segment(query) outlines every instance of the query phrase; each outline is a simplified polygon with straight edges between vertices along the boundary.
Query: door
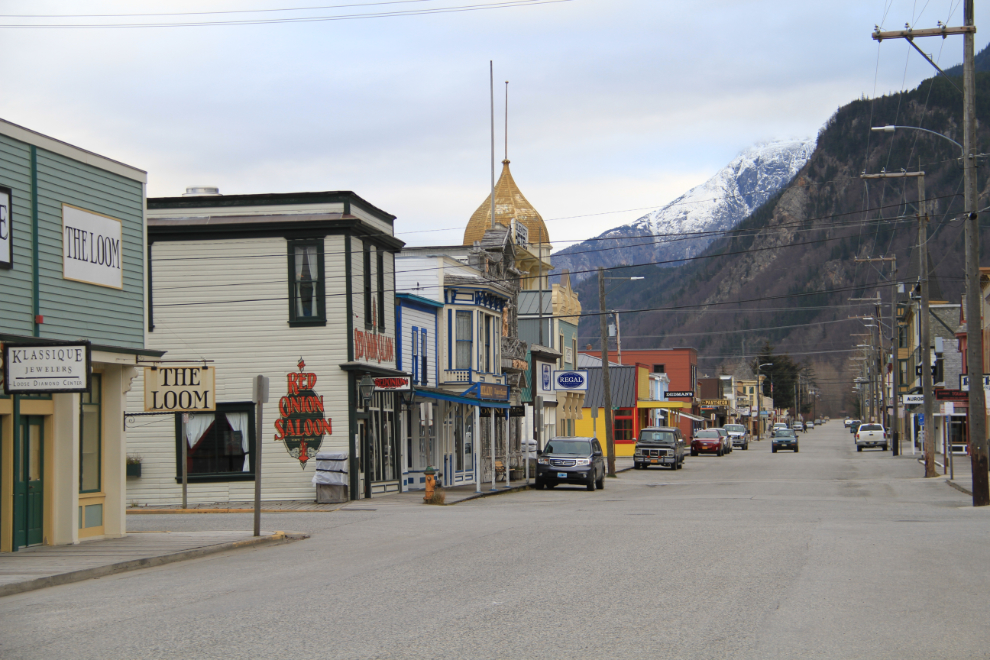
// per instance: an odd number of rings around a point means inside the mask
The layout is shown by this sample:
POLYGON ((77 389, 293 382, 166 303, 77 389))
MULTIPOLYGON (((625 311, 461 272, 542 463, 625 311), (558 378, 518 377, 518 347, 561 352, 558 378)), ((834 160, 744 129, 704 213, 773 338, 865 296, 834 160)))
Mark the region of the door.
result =
POLYGON ((43 416, 22 416, 15 431, 14 510, 14 534, 13 545, 15 550, 21 547, 40 544, 43 540, 43 416))

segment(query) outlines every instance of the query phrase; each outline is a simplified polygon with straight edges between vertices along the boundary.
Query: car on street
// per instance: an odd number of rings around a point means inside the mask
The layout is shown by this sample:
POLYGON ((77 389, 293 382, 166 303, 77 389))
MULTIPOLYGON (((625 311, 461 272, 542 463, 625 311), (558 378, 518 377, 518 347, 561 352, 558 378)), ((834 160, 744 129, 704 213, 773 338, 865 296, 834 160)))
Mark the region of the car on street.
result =
POLYGON ((728 433, 732 444, 735 448, 737 446, 744 450, 749 450, 750 435, 746 427, 740 424, 727 424, 724 428, 728 433))
POLYGON ((796 432, 801 432, 805 431, 805 427, 802 421, 796 421, 792 424, 791 429, 796 432))
POLYGON ((851 434, 855 434, 857 430, 862 423, 862 421, 857 419, 853 419, 855 420, 851 420, 851 424, 849 426, 849 430, 851 434))
POLYGON ((603 488, 606 468, 602 449, 597 439, 586 437, 555 437, 548 442, 544 450, 538 454, 535 484, 536 489, 552 488, 559 484, 576 485, 583 485, 590 491, 603 488))
POLYGON ((816 424, 813 420, 809 420, 806 425, 806 428, 809 430, 813 429, 816 425, 816 424))
POLYGON ((777 430, 778 429, 787 429, 789 428, 787 424, 783 422, 778 422, 774 424, 772 428, 772 432, 777 430))
POLYGON ((844 427, 847 428, 851 426, 853 422, 854 421, 850 418, 846 418, 844 421, 844 427))
POLYGON ((634 469, 644 469, 652 465, 665 466, 675 470, 683 467, 687 446, 680 429, 672 427, 649 427, 641 430, 640 435, 636 443, 634 453, 634 469))
POLYGON ((799 451, 798 439, 796 433, 790 429, 782 429, 777 431, 772 439, 771 448, 772 453, 776 453, 780 449, 789 449, 796 453, 799 451))
POLYGON ((723 444, 723 454, 731 453, 733 448, 731 440, 727 431, 724 427, 716 427, 714 430, 718 432, 722 440, 723 444))
POLYGON ((724 444, 721 435, 714 429, 706 429, 695 432, 691 447, 691 456, 697 456, 702 453, 713 453, 719 456, 723 455, 724 444))
POLYGON ((888 439, 887 434, 883 426, 877 423, 866 423, 859 426, 855 435, 855 439, 857 450, 861 452, 864 448, 869 448, 880 447, 883 451, 887 451, 888 447, 888 439))

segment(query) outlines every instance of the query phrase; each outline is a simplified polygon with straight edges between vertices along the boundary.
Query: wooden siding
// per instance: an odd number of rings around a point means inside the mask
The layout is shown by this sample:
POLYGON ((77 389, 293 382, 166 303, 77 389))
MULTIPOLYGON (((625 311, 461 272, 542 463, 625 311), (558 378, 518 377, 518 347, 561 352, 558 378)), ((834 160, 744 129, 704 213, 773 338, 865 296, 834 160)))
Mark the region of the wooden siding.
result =
MULTIPOLYGON (((303 357, 307 372, 318 374, 315 391, 324 398, 326 417, 332 421, 333 434, 324 438, 320 451, 348 451, 347 374, 338 366, 348 360, 343 236, 329 236, 324 239, 327 327, 288 327, 287 244, 282 238, 238 239, 219 241, 158 242, 153 245, 153 263, 155 330, 149 334, 148 346, 167 350, 166 359, 215 360, 218 403, 250 402, 253 377, 259 373, 271 378, 270 402, 264 407, 263 448, 263 497, 267 500, 314 498, 312 461, 302 470, 299 461, 289 456, 283 443, 274 439, 279 400, 286 394, 286 374, 298 372, 297 363, 303 357)), ((139 418, 137 426, 128 430, 128 451, 144 458, 142 477, 128 482, 128 501, 152 504, 176 503, 181 495, 181 486, 176 483, 176 446, 173 416, 139 418)), ((250 501, 253 497, 254 481, 189 484, 190 502, 250 501)), ((143 382, 138 377, 128 397, 128 410, 142 410, 143 382)), ((395 307, 391 298, 385 308, 395 307)))
MULTIPOLYGON (((132 348, 144 348, 144 200, 142 184, 136 180, 103 170, 60 154, 37 149, 38 185, 40 312, 46 319, 39 332, 43 338, 68 339, 83 337, 94 342, 132 348), (122 220, 123 291, 62 279, 62 204, 68 204, 122 220)), ((0 283, 11 286, 16 295, 5 295, 0 302, 0 330, 29 335, 33 332, 31 272, 31 233, 30 146, 0 134, 0 184, 11 186, 14 196, 15 268, 11 271, 0 271, 0 283)))
MULTIPOLYGON (((402 359, 397 368, 408 373, 413 373, 412 358, 412 327, 425 328, 427 333, 428 381, 426 387, 437 387, 437 357, 436 352, 438 328, 438 312, 427 312, 410 306, 406 303, 400 303, 402 317, 400 330, 401 334, 401 353, 402 359)), ((423 385, 421 381, 417 381, 417 385, 423 385)))
POLYGON ((416 257, 399 255, 396 259, 397 274, 396 272, 397 289, 398 293, 408 293, 439 302, 443 302, 442 286, 442 259, 435 257, 416 257))

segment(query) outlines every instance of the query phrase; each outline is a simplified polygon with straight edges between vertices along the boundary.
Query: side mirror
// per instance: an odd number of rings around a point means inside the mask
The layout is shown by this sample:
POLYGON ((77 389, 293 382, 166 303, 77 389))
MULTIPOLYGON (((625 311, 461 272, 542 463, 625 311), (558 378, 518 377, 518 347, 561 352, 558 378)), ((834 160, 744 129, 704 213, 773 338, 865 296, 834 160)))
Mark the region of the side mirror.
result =
POLYGON ((543 451, 541 449, 537 448, 536 453, 538 455, 542 455, 543 451))

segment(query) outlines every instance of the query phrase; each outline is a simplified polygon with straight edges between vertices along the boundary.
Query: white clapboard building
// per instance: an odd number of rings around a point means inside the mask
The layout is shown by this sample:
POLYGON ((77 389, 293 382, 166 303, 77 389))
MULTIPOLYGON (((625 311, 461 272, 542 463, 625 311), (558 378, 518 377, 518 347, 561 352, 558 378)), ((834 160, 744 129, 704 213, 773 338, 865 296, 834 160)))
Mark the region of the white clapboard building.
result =
POLYGON ((139 505, 172 505, 181 501, 184 465, 188 503, 243 502, 253 498, 258 453, 262 458, 262 497, 267 501, 313 499, 314 458, 319 451, 347 452, 351 499, 402 489, 398 417, 402 373, 396 370, 394 256, 403 244, 393 236, 393 217, 351 192, 319 192, 222 196, 214 189, 188 189, 186 196, 148 199, 149 285, 147 347, 166 351, 163 361, 137 379, 128 399, 128 452, 142 461, 141 477, 128 480, 128 502, 139 505), (187 365, 213 369, 215 410, 202 390, 168 395, 161 371, 187 365), (270 399, 263 409, 261 444, 257 446, 256 412, 252 397, 253 378, 260 374, 270 378, 270 399), (388 378, 388 387, 363 400, 359 384, 366 376, 388 378), (148 387, 162 392, 146 398, 148 387))

